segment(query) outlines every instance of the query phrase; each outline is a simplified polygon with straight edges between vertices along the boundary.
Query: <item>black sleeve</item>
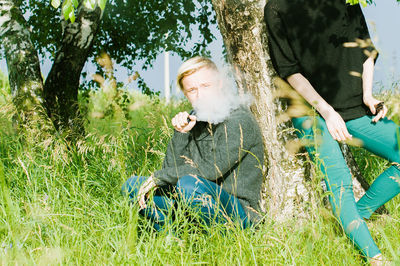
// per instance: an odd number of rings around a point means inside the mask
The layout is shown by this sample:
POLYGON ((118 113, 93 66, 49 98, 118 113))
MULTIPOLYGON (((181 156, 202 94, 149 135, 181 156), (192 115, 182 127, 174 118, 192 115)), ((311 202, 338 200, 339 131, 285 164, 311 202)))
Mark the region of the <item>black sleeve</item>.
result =
POLYGON ((299 63, 295 56, 289 41, 286 29, 279 13, 279 12, 269 5, 267 4, 264 10, 264 19, 266 24, 268 35, 268 44, 270 56, 275 69, 280 77, 284 79, 293 74, 301 72, 301 68, 299 63))
POLYGON ((367 24, 361 8, 359 3, 355 5, 351 6, 349 12, 349 16, 354 19, 353 20, 355 31, 356 36, 353 37, 361 39, 368 42, 368 46, 366 47, 362 47, 364 56, 364 61, 368 59, 369 55, 372 53, 376 53, 376 56, 374 60, 376 62, 377 59, 379 54, 372 42, 369 32, 367 24))

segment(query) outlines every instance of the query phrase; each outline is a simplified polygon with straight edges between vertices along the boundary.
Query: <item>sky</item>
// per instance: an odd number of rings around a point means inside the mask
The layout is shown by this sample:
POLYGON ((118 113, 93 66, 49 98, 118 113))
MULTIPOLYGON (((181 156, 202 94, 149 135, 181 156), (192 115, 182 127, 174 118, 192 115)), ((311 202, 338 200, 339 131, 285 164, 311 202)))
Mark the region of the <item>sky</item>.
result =
MULTIPOLYGON (((400 35, 398 31, 400 24, 400 4, 393 0, 376 0, 376 6, 372 5, 365 8, 363 10, 370 32, 373 42, 380 54, 375 69, 375 81, 379 83, 380 82, 386 86, 384 87, 391 87, 392 82, 398 82, 400 79, 400 35)), ((377 85, 375 89, 381 87, 377 85)))
MULTIPOLYGON (((370 32, 373 41, 380 54, 375 69, 375 83, 374 90, 379 91, 382 87, 387 88, 391 88, 392 82, 400 81, 400 34, 396 33, 400 24, 400 4, 395 0, 377 0, 376 4, 365 7, 363 10, 370 32)), ((160 91, 163 96, 164 84, 164 55, 160 54, 155 61, 152 68, 145 71, 140 69, 142 62, 138 61, 135 67, 139 72, 149 87, 156 91, 160 91)), ((212 59, 219 65, 223 63, 222 52, 223 42, 220 34, 216 26, 211 30, 216 38, 209 46, 212 59)), ((177 55, 171 54, 169 58, 170 64, 170 74, 171 94, 178 97, 182 96, 176 88, 176 73, 182 61, 177 55)), ((127 79, 128 71, 120 67, 116 67, 116 76, 119 81, 124 81, 127 79)), ((52 63, 47 60, 41 67, 44 76, 47 76, 52 63)), ((83 70, 91 74, 95 73, 95 68, 90 64, 86 64, 83 70)), ((0 60, 0 69, 3 73, 7 73, 7 69, 5 60, 0 60)), ((195 31, 193 35, 195 39, 199 38, 198 33, 195 31)))

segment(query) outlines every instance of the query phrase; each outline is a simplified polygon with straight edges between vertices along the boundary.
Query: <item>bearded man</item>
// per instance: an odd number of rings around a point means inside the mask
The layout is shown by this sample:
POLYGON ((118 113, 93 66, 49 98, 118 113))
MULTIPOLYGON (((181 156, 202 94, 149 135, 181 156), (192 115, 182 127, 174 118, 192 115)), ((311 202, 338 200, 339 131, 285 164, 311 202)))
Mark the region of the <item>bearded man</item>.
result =
POLYGON ((151 220, 157 230, 161 230, 166 222, 167 214, 175 204, 177 199, 195 210, 205 224, 233 222, 242 228, 246 228, 260 219, 259 208, 262 180, 263 146, 260 130, 247 105, 242 103, 232 88, 226 84, 214 62, 207 58, 198 56, 185 61, 178 71, 177 84, 194 109, 190 112, 180 112, 172 120, 172 124, 175 130, 174 134, 168 146, 162 169, 155 172, 149 177, 139 177, 135 176, 128 179, 122 187, 122 193, 129 196, 132 202, 137 202, 140 207, 140 214, 151 220), (152 198, 153 204, 148 204, 148 199, 152 198), (149 192, 156 189, 151 197, 149 192))

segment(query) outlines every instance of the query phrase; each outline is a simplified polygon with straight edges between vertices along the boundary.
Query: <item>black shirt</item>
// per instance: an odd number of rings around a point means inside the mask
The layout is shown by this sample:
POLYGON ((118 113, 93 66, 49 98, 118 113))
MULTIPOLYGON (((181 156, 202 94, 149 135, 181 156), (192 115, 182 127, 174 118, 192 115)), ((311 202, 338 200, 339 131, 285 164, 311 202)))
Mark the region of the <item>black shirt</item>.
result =
POLYGON ((367 110, 363 102, 362 78, 363 64, 368 57, 365 50, 370 52, 375 49, 371 46, 366 48, 354 47, 345 47, 343 43, 355 42, 357 38, 365 40, 370 39, 364 16, 359 5, 352 6, 345 4, 345 0, 332 0, 328 1, 314 0, 269 0, 265 7, 265 17, 268 33, 269 52, 274 66, 279 76, 285 78, 296 73, 301 73, 312 85, 319 94, 346 120, 354 119, 365 115, 367 110))

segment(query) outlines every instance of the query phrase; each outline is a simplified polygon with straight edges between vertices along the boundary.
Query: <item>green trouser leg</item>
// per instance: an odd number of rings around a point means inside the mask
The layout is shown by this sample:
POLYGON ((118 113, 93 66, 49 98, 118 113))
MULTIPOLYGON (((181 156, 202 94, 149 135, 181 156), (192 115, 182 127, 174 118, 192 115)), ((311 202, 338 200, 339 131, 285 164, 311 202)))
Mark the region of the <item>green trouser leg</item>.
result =
MULTIPOLYGON (((395 173, 399 174, 399 169, 393 166, 377 179, 378 183, 374 182, 367 194, 358 205, 355 201, 352 186, 352 179, 351 174, 344 159, 338 143, 333 139, 327 129, 325 121, 320 117, 316 117, 315 127, 309 121, 313 119, 312 117, 301 117, 292 119, 294 125, 298 130, 298 137, 305 139, 310 140, 311 144, 306 147, 311 157, 317 164, 326 177, 325 181, 328 189, 331 192, 330 199, 334 214, 338 217, 347 235, 363 253, 366 257, 372 257, 381 253, 372 238, 368 229, 362 217, 369 217, 368 213, 380 206, 388 200, 395 196, 399 191, 398 183, 392 178, 387 178, 387 173, 395 173), (368 210, 368 212, 360 215, 358 209, 368 210), (384 187, 385 193, 379 193, 384 187), (391 190, 389 194, 385 192, 391 190)), ((391 160, 396 158, 396 154, 398 150, 396 135, 397 126, 392 122, 386 119, 377 123, 378 127, 371 123, 371 117, 366 116, 361 118, 349 121, 346 124, 354 137, 358 137, 363 140, 365 148, 391 160), (369 147, 377 145, 370 141, 370 139, 380 138, 385 135, 382 139, 385 144, 388 138, 387 149, 382 149, 382 146, 375 149, 369 147), (361 134, 357 134, 353 132, 367 132, 369 138, 362 138, 361 134), (386 155, 390 153, 392 157, 386 155)))
POLYGON ((362 217, 368 219, 374 211, 398 194, 400 191, 400 166, 399 168, 400 158, 399 144, 400 138, 399 127, 392 121, 385 118, 375 123, 371 122, 372 117, 368 116, 366 116, 349 121, 346 124, 349 131, 352 136, 362 140, 364 148, 394 164, 386 170, 380 175, 376 179, 366 193, 357 203, 358 211, 362 217))

